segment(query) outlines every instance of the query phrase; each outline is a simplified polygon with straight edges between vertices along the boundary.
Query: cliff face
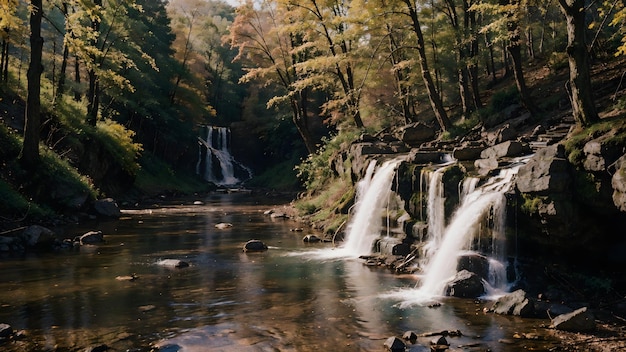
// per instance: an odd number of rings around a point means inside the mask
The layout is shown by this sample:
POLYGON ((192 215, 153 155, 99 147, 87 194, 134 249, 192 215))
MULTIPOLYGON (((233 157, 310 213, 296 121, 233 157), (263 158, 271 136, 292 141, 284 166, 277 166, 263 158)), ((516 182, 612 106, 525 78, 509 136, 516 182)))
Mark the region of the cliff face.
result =
POLYGON ((441 195, 443 199, 446 219, 450 217, 460 202, 460 193, 464 180, 474 178, 481 182, 497 173, 502 168, 517 162, 517 157, 528 156, 514 180, 515 184, 507 194, 507 213, 506 232, 509 252, 521 257, 536 259, 545 258, 552 262, 578 262, 587 260, 591 266, 605 266, 626 262, 626 238, 623 233, 626 226, 626 130, 626 123, 612 121, 594 132, 574 130, 570 122, 556 121, 551 125, 536 127, 525 122, 510 123, 479 133, 474 141, 428 142, 413 139, 412 145, 402 140, 406 134, 406 128, 399 132, 375 136, 363 136, 346 151, 338 154, 330 164, 336 174, 348 173, 353 181, 362 177, 370 161, 400 157, 404 160, 400 165, 392 188, 400 199, 403 209, 411 219, 403 221, 403 228, 407 237, 404 242, 420 243, 427 230, 428 173, 452 159, 443 172, 441 195))

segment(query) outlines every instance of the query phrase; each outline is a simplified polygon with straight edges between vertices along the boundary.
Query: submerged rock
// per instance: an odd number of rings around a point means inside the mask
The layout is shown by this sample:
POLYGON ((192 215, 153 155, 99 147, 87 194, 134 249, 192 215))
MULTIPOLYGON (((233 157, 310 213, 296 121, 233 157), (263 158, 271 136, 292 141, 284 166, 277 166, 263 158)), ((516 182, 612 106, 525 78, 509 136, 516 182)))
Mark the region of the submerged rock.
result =
POLYGON ((583 307, 570 313, 560 315, 552 319, 550 327, 555 329, 573 332, 583 332, 595 330, 596 326, 595 319, 593 315, 587 309, 587 307, 583 307))
POLYGON ((55 235, 53 231, 49 229, 42 226, 37 225, 33 225, 28 227, 23 231, 21 235, 21 239, 27 247, 51 247, 55 240, 55 235))
POLYGON ((184 268, 191 266, 188 262, 177 259, 164 259, 157 262, 157 265, 166 266, 164 267, 184 268))
POLYGON ((307 235, 303 237, 303 242, 310 243, 316 243, 321 241, 321 239, 315 235, 307 235))
POLYGON ((250 240, 244 244, 243 249, 244 253, 245 252, 264 251, 268 249, 268 246, 261 241, 260 240, 252 239, 254 240, 250 240))
POLYGON ((12 327, 11 326, 11 325, 3 323, 0 323, 0 340, 5 339, 7 339, 14 335, 14 332, 12 327))
POLYGON ((95 244, 104 242, 104 236, 102 232, 103 231, 90 231, 78 237, 78 241, 81 245, 90 244, 95 244))
POLYGON ((230 223, 219 223, 214 225, 214 227, 218 229, 225 229, 233 227, 234 226, 230 223))

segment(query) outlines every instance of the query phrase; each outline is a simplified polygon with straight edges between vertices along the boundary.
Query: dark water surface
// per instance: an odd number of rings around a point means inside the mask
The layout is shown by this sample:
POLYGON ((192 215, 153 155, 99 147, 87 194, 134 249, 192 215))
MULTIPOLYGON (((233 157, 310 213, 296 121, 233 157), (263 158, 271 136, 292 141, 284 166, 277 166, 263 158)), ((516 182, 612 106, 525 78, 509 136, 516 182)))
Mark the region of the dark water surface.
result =
MULTIPOLYGON (((510 351, 547 350, 553 343, 548 331, 540 327, 548 321, 496 316, 482 311, 486 303, 447 298, 439 308, 418 307, 399 308, 396 301, 380 297, 385 293, 412 288, 416 278, 397 276, 384 269, 369 268, 357 260, 318 260, 292 254, 318 249, 332 250, 330 244, 305 244, 300 239, 313 231, 295 232, 290 230, 302 225, 289 220, 273 219, 262 213, 278 202, 242 194, 214 194, 202 200, 204 205, 193 205, 193 199, 154 209, 127 211, 122 219, 97 224, 92 228, 70 229, 64 237, 72 237, 88 230, 102 230, 105 234, 106 244, 18 258, 0 258, 0 321, 27 332, 26 338, 0 345, 0 351, 81 351, 104 343, 114 351, 143 351, 158 345, 165 351, 383 351, 383 343, 390 336, 400 336, 407 330, 423 333, 445 330, 461 330, 463 337, 448 337, 452 351, 510 351), (271 249, 261 253, 244 253, 241 246, 252 238, 264 241, 271 249), (179 269, 158 264, 162 259, 179 259, 190 263, 190 267, 179 269), (134 281, 120 281, 115 277, 136 274, 139 278, 134 281), (514 339, 516 332, 534 334, 531 339, 514 339), (222 222, 233 223, 232 227, 220 230, 214 225, 222 222)), ((428 351, 426 344, 435 337, 424 337, 410 347, 410 351, 428 351)))

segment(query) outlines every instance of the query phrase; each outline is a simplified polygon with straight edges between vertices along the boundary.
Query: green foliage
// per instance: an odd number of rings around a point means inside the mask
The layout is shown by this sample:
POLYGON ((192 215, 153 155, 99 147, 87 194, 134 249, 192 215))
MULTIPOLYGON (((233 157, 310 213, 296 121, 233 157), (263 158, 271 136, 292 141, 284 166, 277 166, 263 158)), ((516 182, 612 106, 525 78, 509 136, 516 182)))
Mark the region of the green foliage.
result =
POLYGON ((195 192, 202 192, 209 191, 216 188, 212 184, 205 182, 194 174, 189 173, 175 172, 167 163, 148 152, 144 152, 140 159, 141 168, 137 174, 134 186, 141 194, 154 195, 164 192, 173 192, 185 194, 191 194, 195 192))
POLYGON ((15 190, 12 186, 0 178, 0 214, 2 214, 0 217, 7 220, 12 219, 20 219, 24 218, 33 219, 38 219, 50 216, 52 213, 49 209, 43 208, 27 199, 21 194, 15 190))
POLYGON ((583 129, 578 129, 566 139, 564 144, 568 158, 571 164, 581 167, 585 156, 583 150, 585 144, 589 141, 605 134, 607 138, 602 143, 607 146, 620 145, 626 145, 626 119, 622 118, 605 119, 600 122, 583 129))
POLYGON ((134 176, 139 168, 136 160, 142 150, 141 144, 132 142, 135 132, 127 129, 123 126, 109 119, 105 119, 104 121, 98 122, 95 135, 101 142, 113 157, 116 162, 121 165, 123 169, 134 176))
POLYGON ((441 139, 445 141, 453 140, 458 137, 462 137, 470 131, 480 123, 480 112, 474 112, 469 119, 465 119, 456 121, 450 129, 442 134, 441 139))
POLYGON ((296 166, 297 176, 308 191, 313 191, 324 188, 328 181, 332 176, 332 172, 329 166, 332 157, 335 156, 342 146, 346 146, 350 143, 357 139, 359 131, 355 130, 351 132, 342 132, 330 138, 323 138, 323 144, 316 153, 309 155, 300 165, 296 166))
POLYGON ((569 64, 569 60, 567 54, 564 52, 552 52, 548 60, 547 65, 553 73, 561 70, 567 68, 569 64))
POLYGON ((520 207, 522 211, 522 212, 527 214, 530 215, 535 214, 538 212, 539 208, 543 202, 544 198, 539 196, 535 196, 525 193, 522 194, 523 202, 520 207))
POLYGON ((501 112, 505 109, 514 104, 518 104, 520 100, 518 90, 513 86, 496 91, 493 95, 487 107, 479 111, 478 114, 486 127, 492 127, 504 121, 504 116, 501 112))
POLYGON ((293 158, 292 159, 281 162, 267 169, 259 175, 256 175, 246 183, 247 186, 268 188, 280 190, 296 190, 301 187, 298 181, 294 167, 298 161, 293 158))
POLYGON ((11 132, 5 124, 0 122, 0 165, 4 166, 7 161, 17 158, 19 154, 21 146, 21 142, 20 141, 15 134, 11 132))

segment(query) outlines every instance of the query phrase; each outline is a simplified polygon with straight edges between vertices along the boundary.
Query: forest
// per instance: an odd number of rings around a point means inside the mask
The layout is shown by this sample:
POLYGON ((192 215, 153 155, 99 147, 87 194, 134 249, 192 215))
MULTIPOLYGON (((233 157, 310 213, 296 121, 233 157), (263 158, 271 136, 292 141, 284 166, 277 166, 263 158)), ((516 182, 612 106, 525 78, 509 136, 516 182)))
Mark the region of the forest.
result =
POLYGON ((253 170, 255 177, 246 185, 271 189, 308 190, 310 195, 327 185, 329 156, 364 133, 372 134, 419 122, 435 126, 440 140, 453 140, 478 127, 500 123, 498 112, 505 104, 518 103, 538 122, 563 103, 562 96, 545 96, 539 88, 565 72, 567 78, 559 83, 576 124, 583 130, 601 121, 603 111, 626 107, 621 80, 606 93, 592 89, 592 67, 615 65, 623 71, 626 48, 626 8, 624 0, 597 1, 575 0, 542 1, 524 0, 354 0, 265 0, 230 3, 213 0, 130 1, 126 0, 58 0, 44 1, 0 0, 0 163, 0 212, 6 227, 17 221, 38 219, 83 208, 93 199, 106 197, 133 198, 161 193, 180 194, 209 190, 213 186, 195 175, 200 129, 207 125, 232 127, 235 156, 253 170), (601 110, 596 99, 613 94, 601 110))

